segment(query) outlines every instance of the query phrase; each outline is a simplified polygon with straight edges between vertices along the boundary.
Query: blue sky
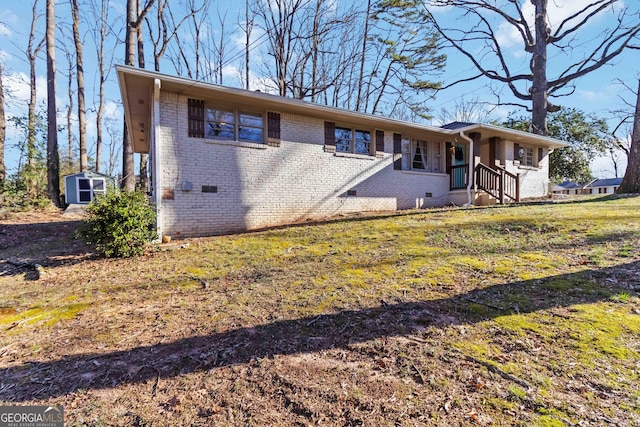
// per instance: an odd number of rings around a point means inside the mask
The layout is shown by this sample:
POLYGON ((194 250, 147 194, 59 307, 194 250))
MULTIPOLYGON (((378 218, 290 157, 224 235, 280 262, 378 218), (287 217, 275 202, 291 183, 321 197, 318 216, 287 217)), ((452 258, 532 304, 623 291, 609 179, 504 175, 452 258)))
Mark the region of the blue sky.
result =
MULTIPOLYGON (((569 96, 555 100, 562 106, 576 108, 610 120, 612 127, 618 123, 612 117, 611 111, 625 107, 622 98, 635 102, 633 95, 620 81, 635 89, 640 70, 640 51, 627 51, 608 65, 577 81, 575 92, 569 96)), ((24 52, 26 48, 31 18, 32 1, 14 2, 3 1, 0 5, 0 58, 5 67, 5 88, 10 91, 6 108, 8 117, 25 115, 28 96, 28 65, 24 52)), ((484 80, 476 80, 439 93, 429 104, 436 119, 441 109, 453 109, 456 103, 474 100, 495 102, 494 90, 500 90, 504 99, 511 99, 506 89, 484 80)), ((550 70, 561 68, 587 50, 605 26, 611 24, 616 14, 605 14, 585 28, 579 39, 578 48, 569 54, 550 52, 549 60, 550 70)), ((465 58, 453 51, 448 51, 447 69, 441 77, 445 84, 475 73, 472 64, 465 58)), ((95 48, 89 34, 85 34, 85 76, 87 87, 87 105, 92 108, 92 92, 96 82, 95 59, 95 48)), ((511 60, 523 62, 519 71, 526 71, 527 59, 522 56, 522 49, 509 28, 497 25, 495 30, 507 48, 507 52, 511 60)), ((551 9, 550 17, 552 26, 588 2, 584 0, 557 0, 549 2, 551 9)), ((57 51, 58 83, 58 107, 63 110, 68 103, 66 74, 68 66, 64 52, 60 47, 57 51)), ((107 92, 107 114, 116 121, 121 120, 120 97, 115 75, 112 71, 107 92)), ((17 166, 18 153, 14 146, 19 135, 9 125, 6 152, 8 166, 12 172, 17 166)), ((244 2, 213 1, 212 11, 219 10, 226 13, 229 20, 234 21, 241 10, 244 2)), ((67 31, 66 26, 70 15, 68 2, 60 0, 55 3, 59 31, 67 31)), ((591 167, 597 177, 613 177, 611 161, 605 158, 597 160, 591 167)), ((44 100, 46 96, 44 49, 38 64, 38 100, 44 100)), ((125 0, 112 0, 110 15, 121 27, 125 6, 125 0)), ((436 16, 444 21, 463 25, 464 21, 456 20, 455 10, 435 10, 436 16)), ((95 136, 94 113, 88 110, 88 138, 91 145, 95 136)), ((497 107, 492 114, 495 119, 503 118, 510 112, 517 110, 513 107, 497 107)), ((124 55, 124 48, 112 38, 110 49, 114 49, 117 63, 124 55)), ((229 58, 234 56, 236 50, 241 53, 242 47, 239 40, 230 46, 229 58)), ((44 15, 38 21, 38 34, 41 38, 44 30, 44 15)), ((229 76, 234 75, 237 64, 230 63, 226 71, 229 76)), ((66 134, 62 133, 58 142, 63 150, 66 145, 66 134)), ((58 124, 64 124, 66 111, 62 111, 58 124)), ((230 77, 227 84, 239 85, 230 77)), ((257 48, 255 54, 259 55, 260 44, 256 42, 257 48)), ((147 64, 152 65, 151 56, 147 56, 147 64)), ((633 7, 640 10, 640 5, 633 3, 633 7)), ((40 0, 42 11, 45 0, 40 0)), ((441 124, 434 120, 433 125, 441 124)), ((527 114, 523 109, 520 114, 527 114)))

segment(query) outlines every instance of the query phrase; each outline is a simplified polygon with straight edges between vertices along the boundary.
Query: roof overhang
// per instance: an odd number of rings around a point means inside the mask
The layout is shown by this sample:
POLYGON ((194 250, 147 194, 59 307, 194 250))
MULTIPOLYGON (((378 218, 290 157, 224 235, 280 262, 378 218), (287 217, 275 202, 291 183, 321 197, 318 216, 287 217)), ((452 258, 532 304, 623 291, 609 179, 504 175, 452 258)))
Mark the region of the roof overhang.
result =
POLYGON ((482 135, 482 139, 494 137, 503 138, 518 143, 522 143, 548 147, 548 148, 553 149, 564 147, 568 145, 567 143, 553 138, 513 129, 487 124, 475 123, 464 127, 453 130, 452 131, 456 133, 462 132, 468 135, 472 133, 477 132, 482 135))
POLYGON ((333 122, 346 122, 352 125, 389 130, 395 132, 440 140, 453 139, 462 132, 468 134, 480 131, 483 139, 495 136, 519 142, 556 148, 568 145, 560 141, 533 134, 485 124, 474 124, 458 129, 449 129, 414 123, 368 114, 350 111, 296 99, 259 92, 227 87, 159 73, 129 66, 116 65, 125 114, 127 129, 131 138, 134 152, 148 152, 149 146, 153 89, 155 79, 160 80, 161 90, 167 92, 203 99, 209 98, 241 108, 261 109, 310 116, 333 122))

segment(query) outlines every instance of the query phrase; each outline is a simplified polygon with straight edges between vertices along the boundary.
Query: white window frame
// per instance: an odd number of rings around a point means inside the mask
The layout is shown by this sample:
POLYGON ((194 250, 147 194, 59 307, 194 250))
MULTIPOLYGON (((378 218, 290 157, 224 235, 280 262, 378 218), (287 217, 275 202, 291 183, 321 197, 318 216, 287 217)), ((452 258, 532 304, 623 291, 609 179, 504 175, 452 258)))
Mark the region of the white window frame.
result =
POLYGON ((515 165, 519 166, 523 168, 536 168, 540 167, 540 163, 541 159, 538 156, 538 147, 537 146, 518 144, 520 152, 514 153, 514 159, 515 165), (530 164, 527 162, 530 158, 530 164))
POLYGON ((78 203, 89 203, 93 201, 97 195, 102 195, 106 194, 107 188, 106 189, 107 184, 106 179, 102 177, 76 177, 76 199, 78 203), (80 181, 82 180, 89 181, 89 189, 80 189, 80 181), (85 193, 89 193, 90 197, 90 201, 82 201, 80 197, 80 192, 85 193), (102 190, 95 190, 95 181, 102 181, 102 190))
POLYGON ((409 147, 408 160, 405 164, 405 169, 419 172, 440 173, 444 173, 442 151, 443 153, 443 143, 439 142, 422 139, 413 138, 402 141, 409 147), (417 149, 420 149, 421 162, 423 167, 415 166, 417 149))
POLYGON ((340 125, 336 124, 334 130, 336 153, 347 153, 366 156, 372 155, 372 146, 376 142, 372 139, 375 134, 375 130, 365 129, 340 125), (367 152, 360 152, 356 150, 358 142, 361 142, 367 144, 367 152), (338 131, 340 130, 349 131, 349 138, 338 138, 338 131), (369 140, 364 140, 356 139, 358 133, 369 134, 369 140), (348 150, 342 149, 345 144, 340 144, 341 139, 343 141, 348 141, 348 150))
POLYGON ((230 107, 215 107, 205 102, 205 139, 214 140, 220 140, 259 144, 266 144, 266 112, 258 112, 230 107), (213 111, 231 113, 233 117, 233 122, 220 122, 220 123, 233 125, 233 136, 213 136, 209 134, 209 130, 210 124, 219 122, 210 119, 210 112, 213 111), (260 129, 260 141, 240 137, 243 128, 250 129, 260 129), (256 126, 253 124, 240 123, 243 116, 260 117, 261 121, 261 126, 256 126))

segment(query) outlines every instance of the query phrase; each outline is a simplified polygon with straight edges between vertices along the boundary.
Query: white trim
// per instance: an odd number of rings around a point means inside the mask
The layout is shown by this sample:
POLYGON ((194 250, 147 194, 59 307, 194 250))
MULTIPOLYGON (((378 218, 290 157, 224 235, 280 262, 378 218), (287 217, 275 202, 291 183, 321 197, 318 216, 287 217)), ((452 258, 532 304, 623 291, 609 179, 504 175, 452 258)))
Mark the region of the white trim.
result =
POLYGON ((163 223, 163 216, 161 188, 161 164, 160 151, 158 148, 158 141, 160 141, 160 94, 161 82, 159 78, 154 79, 153 97, 151 127, 152 127, 151 138, 150 151, 152 151, 153 169, 153 194, 155 202, 156 216, 156 231, 159 239, 162 239, 163 223))
MULTIPOLYGON (((235 140, 225 139, 214 139, 205 137, 204 141, 209 144, 230 146, 248 148, 266 150, 269 146, 265 143, 248 142, 235 140)), ((200 140, 203 138, 195 138, 191 137, 196 140, 200 140)))
POLYGON ((94 181, 103 181, 103 189, 98 191, 101 194, 106 194, 107 190, 107 182, 105 177, 75 176, 76 184, 76 199, 77 203, 82 204, 87 204, 92 202, 95 198, 94 181), (89 192, 90 200, 88 201, 82 201, 80 198, 80 191, 85 192, 89 192), (89 181, 89 189, 80 189, 80 180, 85 180, 89 181))

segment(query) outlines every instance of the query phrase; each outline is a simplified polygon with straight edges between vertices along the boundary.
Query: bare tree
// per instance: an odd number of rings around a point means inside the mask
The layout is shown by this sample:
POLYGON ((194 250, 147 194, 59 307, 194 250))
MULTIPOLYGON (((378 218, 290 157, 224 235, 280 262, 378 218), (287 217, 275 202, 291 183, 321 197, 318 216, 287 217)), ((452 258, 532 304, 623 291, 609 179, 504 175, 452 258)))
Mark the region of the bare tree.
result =
MULTIPOLYGON (((139 168, 140 184, 140 190, 144 193, 148 192, 149 181, 148 172, 148 153, 141 153, 140 156, 139 168)), ((137 26, 137 39, 138 61, 138 67, 144 69, 145 67, 144 42, 142 25, 137 26)), ((137 13, 139 14, 141 5, 139 0, 137 0, 137 13)))
POLYGON ((55 19, 54 0, 47 0, 46 5, 46 41, 47 63, 47 119, 48 123, 47 150, 47 180, 49 197, 56 206, 60 207, 60 189, 59 174, 60 172, 57 133, 56 84, 55 41, 55 19))
POLYGON ((245 0, 245 12, 244 23, 240 27, 245 35, 245 48, 244 52, 245 59, 244 63, 245 85, 244 85, 246 90, 250 90, 250 61, 251 39, 251 35, 254 27, 255 21, 255 13, 250 6, 250 0, 245 0))
POLYGON ((293 65, 296 61, 296 53, 303 54, 301 47, 301 30, 303 18, 306 14, 305 8, 311 0, 267 0, 254 2, 257 15, 261 18, 263 29, 268 35, 270 50, 269 54, 273 59, 273 67, 272 74, 279 96, 294 95, 290 80, 290 74, 293 70, 293 65))
POLYGON ((5 106, 4 99, 4 91, 3 82, 4 68, 2 64, 0 64, 0 189, 6 177, 5 152, 6 124, 5 106))
POLYGON ((117 129, 115 117, 105 117, 104 121, 105 123, 105 131, 109 138, 105 142, 107 154, 106 170, 105 173, 110 176, 113 176, 116 172, 116 168, 119 161, 119 153, 121 153, 122 135, 117 129))
MULTIPOLYGON (((201 6, 198 6, 197 0, 186 0, 185 9, 192 12, 186 15, 191 18, 188 22, 188 36, 193 40, 189 43, 183 43, 180 32, 175 31, 175 43, 168 45, 167 56, 172 63, 177 74, 182 75, 186 73, 187 77, 198 80, 202 79, 210 81, 212 76, 209 74, 210 61, 206 60, 202 61, 201 56, 209 54, 214 49, 203 47, 203 41, 205 44, 208 38, 203 36, 208 33, 210 29, 206 25, 206 19, 209 14, 209 6, 211 2, 202 0, 201 6)), ((171 9, 167 9, 173 29, 178 26, 172 13, 171 9)))
POLYGON ((371 0, 367 0, 367 7, 365 13, 364 28, 364 32, 362 38, 362 49, 360 55, 360 67, 358 79, 359 84, 357 85, 358 89, 356 99, 356 104, 355 108, 357 112, 361 110, 362 96, 362 91, 365 73, 365 67, 368 49, 369 35, 369 25, 370 21, 369 17, 371 14, 371 0))
POLYGON ((100 172, 102 165, 103 127, 105 104, 105 84, 108 78, 110 68, 109 63, 113 62, 113 51, 111 51, 109 59, 104 54, 109 52, 106 48, 106 41, 109 36, 113 35, 113 24, 110 20, 109 11, 109 0, 91 0, 90 5, 93 19, 96 24, 91 30, 96 48, 97 60, 98 84, 98 101, 96 109, 96 143, 95 168, 96 172, 100 172))
POLYGON ((493 121, 491 116, 492 112, 490 108, 487 108, 486 102, 481 102, 477 95, 469 99, 462 98, 455 101, 454 106, 450 109, 442 108, 438 118, 441 125, 453 122, 489 123, 493 121))
POLYGON ((83 42, 80 35, 80 18, 78 6, 78 0, 70 0, 73 35, 75 47, 77 92, 78 102, 79 163, 80 171, 86 171, 88 168, 87 145, 86 113, 85 96, 84 68, 83 63, 83 42))
POLYGON ((27 142, 26 153, 27 157, 26 174, 26 184, 27 192, 31 195, 35 194, 35 173, 36 139, 36 116, 35 112, 36 106, 36 61, 44 43, 44 38, 37 43, 35 41, 35 35, 36 25, 39 15, 37 11, 39 0, 34 0, 32 8, 32 18, 26 54, 29 63, 30 73, 30 96, 28 104, 27 142))
POLYGON ((638 84, 638 89, 636 93, 636 102, 634 115, 632 135, 628 153, 628 159, 626 171, 618 191, 620 193, 640 193, 640 78, 638 84))
POLYGON ((74 135, 73 130, 73 112, 74 102, 73 100, 74 96, 73 85, 74 77, 75 59, 73 54, 67 50, 66 55, 68 62, 67 91, 69 103, 66 116, 67 126, 68 149, 67 154, 67 164, 69 172, 72 168, 74 155, 73 150, 74 135))
MULTIPOLYGON (((515 105, 526 109, 532 113, 532 132, 547 135, 546 117, 548 112, 555 112, 560 108, 549 101, 550 97, 565 96, 573 92, 575 80, 598 69, 620 54, 640 31, 640 22, 620 0, 594 0, 582 3, 578 10, 564 19, 558 20, 549 14, 548 0, 531 0, 527 2, 519 0, 422 0, 426 8, 439 7, 453 7, 461 13, 461 19, 454 22, 466 22, 453 28, 442 26, 434 13, 431 17, 437 30, 444 39, 471 62, 477 71, 476 75, 459 80, 455 84, 483 77, 505 85, 519 101, 502 105, 515 105), (604 28, 590 45, 592 49, 581 55, 574 46, 585 44, 579 37, 586 26, 608 12, 613 14, 617 5, 621 6, 611 28, 604 28), (522 44, 522 51, 529 57, 529 72, 520 72, 521 61, 511 62, 497 30, 505 27, 511 28, 514 37, 518 37, 522 44), (547 62, 551 48, 563 55, 572 55, 575 59, 551 78, 547 62), (558 25, 550 26, 551 21, 556 21, 558 25), (531 3, 533 10, 526 10, 531 3)), ((583 37, 592 38, 594 33, 590 32, 583 37)))
MULTIPOLYGON (((176 38, 180 29, 185 22, 204 8, 204 4, 196 9, 190 9, 185 16, 181 18, 179 22, 176 23, 171 10, 169 0, 158 0, 156 3, 155 25, 153 25, 149 16, 145 18, 147 29, 153 49, 154 63, 154 71, 160 71, 160 67, 161 61, 170 45, 176 38)), ((196 7, 195 2, 190 2, 188 7, 196 7)))
MULTIPOLYGON (((144 8, 140 11, 138 9, 138 4, 136 0, 127 0, 127 20, 125 42, 125 57, 126 65, 135 66, 135 62, 138 38, 138 31, 146 15, 154 4, 155 0, 146 0, 144 8)), ((122 174, 121 188, 127 191, 135 191, 135 175, 134 158, 132 145, 125 123, 123 133, 123 137, 122 150, 123 148, 122 163, 123 167, 122 174)))

